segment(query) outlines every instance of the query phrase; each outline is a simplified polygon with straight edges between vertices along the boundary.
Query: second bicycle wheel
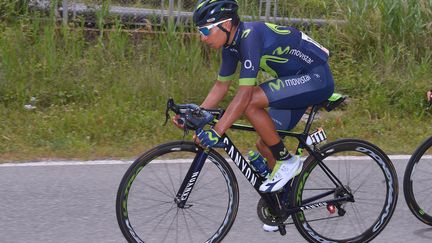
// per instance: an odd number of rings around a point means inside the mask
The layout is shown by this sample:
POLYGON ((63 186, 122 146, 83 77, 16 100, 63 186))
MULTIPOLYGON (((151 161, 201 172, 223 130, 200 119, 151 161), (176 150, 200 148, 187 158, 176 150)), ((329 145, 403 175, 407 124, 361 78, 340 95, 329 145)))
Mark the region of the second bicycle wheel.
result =
POLYGON ((389 221, 396 207, 398 192, 398 185, 396 172, 389 158, 377 147, 365 141, 352 139, 343 139, 325 145, 320 148, 321 159, 328 169, 333 173, 343 186, 337 186, 334 179, 332 180, 321 166, 317 159, 311 156, 306 159, 303 170, 294 183, 291 201, 293 206, 303 206, 303 210, 293 216, 293 220, 300 233, 310 242, 368 242, 378 235, 384 228, 389 221), (306 202, 316 203, 345 197, 353 194, 353 202, 345 201, 332 204, 323 203, 310 206, 306 202), (319 199, 314 198, 327 192, 327 196, 319 199))
POLYGON ((182 208, 178 207, 174 200, 186 174, 198 150, 192 142, 177 141, 161 145, 143 154, 128 169, 121 182, 118 190, 116 208, 118 223, 125 238, 130 242, 219 242, 224 238, 233 224, 238 208, 239 199, 237 182, 231 168, 223 157, 213 150, 210 150, 208 157, 191 192, 186 206, 182 208))
POLYGON ((432 187, 430 186, 432 182, 432 137, 430 137, 419 146, 411 157, 407 165, 405 172, 403 186, 405 199, 410 210, 416 217, 424 223, 432 226, 432 206, 431 202, 432 198, 432 187))

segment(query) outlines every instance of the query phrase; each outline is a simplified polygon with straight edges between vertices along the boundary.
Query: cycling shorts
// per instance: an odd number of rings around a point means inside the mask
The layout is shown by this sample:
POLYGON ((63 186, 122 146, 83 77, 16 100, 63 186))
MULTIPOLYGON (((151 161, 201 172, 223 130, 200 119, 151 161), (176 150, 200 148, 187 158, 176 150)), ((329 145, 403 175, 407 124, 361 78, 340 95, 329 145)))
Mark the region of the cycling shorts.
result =
POLYGON ((269 103, 269 112, 278 130, 291 130, 298 122, 308 107, 322 102, 329 98, 334 93, 334 80, 327 62, 308 71, 299 72, 298 75, 282 77, 264 82, 260 86, 267 96, 269 103))

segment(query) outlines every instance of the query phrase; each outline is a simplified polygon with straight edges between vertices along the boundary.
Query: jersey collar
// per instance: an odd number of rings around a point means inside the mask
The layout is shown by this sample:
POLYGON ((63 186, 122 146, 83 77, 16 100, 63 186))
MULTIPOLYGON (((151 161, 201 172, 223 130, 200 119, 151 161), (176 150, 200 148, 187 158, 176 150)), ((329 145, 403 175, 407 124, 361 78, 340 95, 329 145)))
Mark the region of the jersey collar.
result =
POLYGON ((231 48, 239 46, 241 38, 239 37, 242 35, 244 28, 243 22, 240 22, 235 34, 235 35, 232 42, 227 48, 231 48))

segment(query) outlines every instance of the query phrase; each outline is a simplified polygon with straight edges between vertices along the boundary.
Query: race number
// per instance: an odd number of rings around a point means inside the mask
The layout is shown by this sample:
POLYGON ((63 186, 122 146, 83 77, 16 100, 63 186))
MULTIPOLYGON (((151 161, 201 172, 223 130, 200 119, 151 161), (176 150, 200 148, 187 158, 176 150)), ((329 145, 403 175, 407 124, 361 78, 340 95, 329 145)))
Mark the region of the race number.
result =
POLYGON ((322 50, 328 55, 329 55, 329 50, 317 42, 307 35, 305 33, 301 32, 302 34, 302 39, 310 43, 311 43, 322 50))
POLYGON ((321 143, 326 140, 327 140, 327 137, 325 133, 323 128, 318 128, 318 129, 309 135, 306 141, 307 144, 310 145, 316 145, 321 143))

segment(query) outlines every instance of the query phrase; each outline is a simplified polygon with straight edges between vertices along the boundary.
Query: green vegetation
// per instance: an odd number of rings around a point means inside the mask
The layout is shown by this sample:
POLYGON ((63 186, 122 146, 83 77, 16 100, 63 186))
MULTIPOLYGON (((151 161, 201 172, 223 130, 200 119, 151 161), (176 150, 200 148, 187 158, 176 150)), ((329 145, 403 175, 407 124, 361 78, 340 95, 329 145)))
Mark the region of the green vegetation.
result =
MULTIPOLYGON (((136 34, 126 31, 124 26, 107 12, 108 1, 97 14, 98 32, 87 31, 83 23, 64 26, 55 20, 53 10, 48 16, 28 11, 24 1, 8 1, 0 5, 0 161, 23 160, 34 160, 44 158, 131 158, 157 144, 170 140, 183 138, 183 133, 170 124, 162 127, 165 117, 164 108, 167 97, 173 97, 178 103, 201 103, 217 75, 220 56, 218 51, 211 50, 199 42, 198 36, 185 34, 182 27, 167 28, 164 34, 136 34), (105 25, 109 21, 114 24, 105 25)), ((315 125, 322 125, 331 139, 342 137, 357 137, 372 141, 389 153, 401 153, 410 154, 419 143, 429 135, 431 114, 424 100, 426 90, 431 89, 432 51, 432 0, 358 0, 354 1, 290 0, 282 4, 279 15, 294 17, 333 18, 346 20, 348 24, 302 29, 333 52, 330 61, 336 83, 336 90, 349 96, 349 104, 342 110, 323 114, 315 125)), ((253 147, 256 134, 241 132, 230 132, 241 148, 247 149, 253 147)), ((248 1, 239 1, 245 4, 244 14, 256 14, 258 6, 248 1)), ((228 100, 234 95, 236 89, 235 84, 230 91, 228 100)))

